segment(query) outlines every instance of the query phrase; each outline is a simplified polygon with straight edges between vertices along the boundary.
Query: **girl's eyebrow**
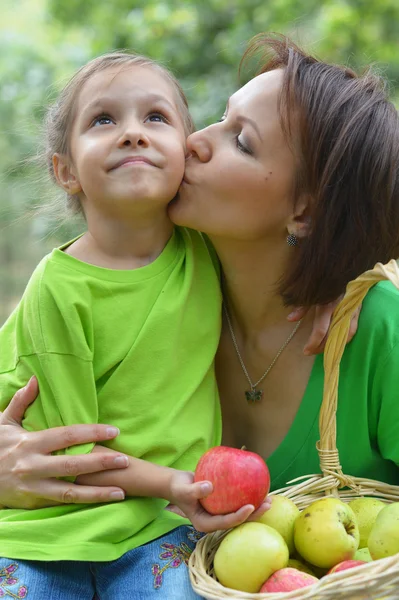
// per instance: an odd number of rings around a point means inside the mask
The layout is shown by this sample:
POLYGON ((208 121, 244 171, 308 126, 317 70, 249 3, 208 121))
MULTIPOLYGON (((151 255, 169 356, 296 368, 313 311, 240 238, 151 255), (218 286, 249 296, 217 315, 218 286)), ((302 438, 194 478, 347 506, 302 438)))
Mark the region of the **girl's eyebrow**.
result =
MULTIPOLYGON (((115 100, 115 96, 109 96, 105 95, 97 97, 83 108, 82 114, 84 115, 98 109, 102 109, 104 104, 111 100, 115 100)), ((157 102, 165 104, 171 111, 176 111, 176 107, 164 96, 154 93, 150 93, 144 97, 144 101, 150 103, 157 103, 157 102)))

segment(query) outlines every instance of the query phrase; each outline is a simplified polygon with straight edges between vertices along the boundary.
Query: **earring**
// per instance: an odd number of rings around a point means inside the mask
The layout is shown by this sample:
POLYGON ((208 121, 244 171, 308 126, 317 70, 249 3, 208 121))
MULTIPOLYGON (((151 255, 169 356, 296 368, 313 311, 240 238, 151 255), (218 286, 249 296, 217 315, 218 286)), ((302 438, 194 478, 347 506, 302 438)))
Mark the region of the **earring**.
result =
POLYGON ((286 241, 289 246, 296 246, 298 243, 298 239, 296 235, 292 233, 289 233, 287 236, 286 241))

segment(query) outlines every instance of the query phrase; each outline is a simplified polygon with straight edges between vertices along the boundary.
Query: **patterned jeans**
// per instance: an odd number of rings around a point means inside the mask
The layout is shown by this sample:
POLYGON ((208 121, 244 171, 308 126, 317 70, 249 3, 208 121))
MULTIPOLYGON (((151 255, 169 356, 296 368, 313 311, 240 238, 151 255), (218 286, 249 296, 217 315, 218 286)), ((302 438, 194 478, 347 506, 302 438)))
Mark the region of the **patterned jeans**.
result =
POLYGON ((132 550, 116 560, 107 562, 58 561, 50 562, 0 558, 0 598, 8 598, 34 600, 138 600, 196 600, 200 598, 193 590, 190 584, 187 565, 189 557, 200 535, 193 527, 181 526, 166 535, 138 548, 132 550))

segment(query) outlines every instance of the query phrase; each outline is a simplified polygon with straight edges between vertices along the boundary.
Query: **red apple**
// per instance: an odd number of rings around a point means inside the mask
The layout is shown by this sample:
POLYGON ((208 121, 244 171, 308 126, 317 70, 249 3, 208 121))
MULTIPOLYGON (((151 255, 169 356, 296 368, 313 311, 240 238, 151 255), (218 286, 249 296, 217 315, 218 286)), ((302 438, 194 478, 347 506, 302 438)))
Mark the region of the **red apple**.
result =
POLYGON ((199 460, 195 473, 195 481, 209 480, 213 485, 213 492, 208 496, 200 500, 201 504, 210 514, 219 515, 231 513, 248 504, 253 504, 256 510, 264 500, 270 490, 270 476, 268 468, 264 460, 257 454, 248 451, 222 446, 209 449, 199 460))
POLYGON ((260 590, 260 593, 285 592, 289 592, 312 585, 320 581, 317 578, 309 574, 294 568, 287 567, 277 571, 265 582, 260 590))
POLYGON ((333 573, 334 573, 359 566, 363 564, 367 564, 367 562, 366 561, 356 560, 346 560, 339 563, 330 569, 327 573, 327 575, 333 573))

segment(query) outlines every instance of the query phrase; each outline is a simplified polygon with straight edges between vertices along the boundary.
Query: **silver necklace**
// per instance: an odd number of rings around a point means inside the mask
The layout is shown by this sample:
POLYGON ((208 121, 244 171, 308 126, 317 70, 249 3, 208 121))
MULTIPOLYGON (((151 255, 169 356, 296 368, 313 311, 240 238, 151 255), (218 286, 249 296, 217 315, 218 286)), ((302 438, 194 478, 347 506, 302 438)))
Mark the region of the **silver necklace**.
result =
POLYGON ((262 389, 256 389, 259 384, 265 379, 286 347, 295 335, 301 323, 302 319, 298 321, 291 333, 279 350, 273 360, 260 378, 254 383, 252 382, 239 350, 237 342, 227 308, 225 301, 223 304, 226 317, 232 340, 235 350, 243 371, 250 385, 250 390, 245 390, 245 396, 248 403, 260 402, 264 394, 262 389))

